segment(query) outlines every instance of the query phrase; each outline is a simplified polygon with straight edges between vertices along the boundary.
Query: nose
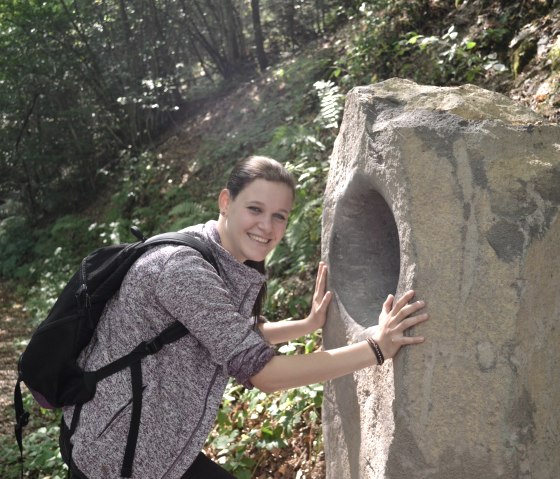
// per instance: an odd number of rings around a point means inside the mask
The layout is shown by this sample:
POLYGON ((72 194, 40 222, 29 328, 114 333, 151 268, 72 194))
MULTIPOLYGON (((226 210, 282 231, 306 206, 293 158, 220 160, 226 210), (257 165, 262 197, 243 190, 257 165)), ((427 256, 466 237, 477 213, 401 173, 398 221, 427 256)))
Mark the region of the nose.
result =
POLYGON ((262 217, 259 223, 259 227, 263 232, 270 233, 272 229, 272 220, 270 217, 266 216, 267 217, 262 217))

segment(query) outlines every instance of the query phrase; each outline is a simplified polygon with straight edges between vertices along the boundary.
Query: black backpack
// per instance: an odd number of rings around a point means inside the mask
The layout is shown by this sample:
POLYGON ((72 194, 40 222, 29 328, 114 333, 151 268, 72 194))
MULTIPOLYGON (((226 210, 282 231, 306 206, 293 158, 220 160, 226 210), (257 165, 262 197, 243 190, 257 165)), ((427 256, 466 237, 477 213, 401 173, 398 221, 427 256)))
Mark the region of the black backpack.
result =
MULTIPOLYGON (((131 229, 140 242, 107 246, 96 250, 83 259, 79 269, 66 285, 46 318, 36 329, 18 362, 18 378, 14 393, 14 405, 16 416, 15 432, 20 452, 20 461, 23 462, 22 429, 28 422, 30 414, 24 410, 20 383, 24 382, 41 406, 51 408, 76 405, 70 428, 64 431, 66 443, 76 429, 82 405, 94 397, 97 382, 127 367, 131 369, 132 393, 132 409, 130 425, 121 473, 122 477, 131 477, 137 438, 139 430, 142 394, 141 361, 146 356, 157 353, 164 345, 171 343, 188 334, 187 328, 177 320, 150 341, 141 343, 129 353, 96 371, 84 371, 77 364, 78 355, 90 341, 107 301, 117 292, 127 272, 134 262, 150 247, 165 244, 185 245, 195 249, 219 272, 214 256, 208 246, 198 239, 186 233, 165 233, 146 239, 136 227, 131 229)), ((62 451, 65 462, 71 466, 71 451, 62 451)))

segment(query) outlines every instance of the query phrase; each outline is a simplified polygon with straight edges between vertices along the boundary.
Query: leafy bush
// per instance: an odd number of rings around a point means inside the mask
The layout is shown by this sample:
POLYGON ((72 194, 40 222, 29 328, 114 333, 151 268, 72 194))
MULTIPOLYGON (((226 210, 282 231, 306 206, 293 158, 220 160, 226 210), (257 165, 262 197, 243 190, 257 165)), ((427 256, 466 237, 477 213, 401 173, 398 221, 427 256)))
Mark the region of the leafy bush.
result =
MULTIPOLYGON (((263 462, 268 462, 276 456, 291 456, 281 451, 295 446, 297 440, 305 445, 305 462, 315 462, 322 448, 322 436, 320 413, 323 395, 323 385, 317 384, 271 394, 267 394, 256 390, 248 390, 230 381, 224 397, 215 427, 208 440, 207 451, 218 462, 240 479, 249 479, 257 476, 256 472, 263 462)), ((279 348, 279 352, 284 354, 311 353, 317 348, 319 335, 309 335, 300 342, 292 342, 279 348)), ((270 475, 275 472, 269 470, 270 475)))
POLYGON ((453 25, 441 37, 432 35, 428 36, 422 35, 412 32, 397 43, 400 50, 399 54, 403 55, 407 54, 410 58, 408 76, 420 82, 451 85, 474 81, 487 70, 491 69, 498 73, 507 72, 507 67, 497 61, 497 56, 494 52, 484 55, 478 47, 477 42, 466 37, 461 38, 453 25))
MULTIPOLYGON (((361 3, 360 7, 351 15, 354 21, 351 25, 352 40, 335 62, 332 76, 347 88, 357 85, 372 83, 396 76, 411 79, 420 83, 440 85, 454 85, 477 80, 487 73, 499 74, 509 70, 500 60, 495 48, 504 48, 504 44, 512 33, 499 22, 508 23, 504 20, 498 20, 496 28, 484 28, 474 36, 459 32, 452 23, 442 33, 431 31, 431 26, 422 20, 422 2, 393 2, 370 1, 361 3)), ((438 6, 433 5, 424 8, 434 17, 445 14, 454 6, 442 4, 438 6)))
POLYGON ((23 216, 10 216, 0 221, 0 248, 2 252, 0 259, 0 279, 17 279, 28 278, 31 274, 30 263, 33 256, 33 248, 37 240, 37 234, 23 216))
MULTIPOLYGON (((34 401, 30 394, 24 394, 24 403, 26 410, 30 411, 30 423, 24 430, 23 439, 24 465, 25 477, 52 479, 63 479, 67 477, 67 468, 64 464, 60 455, 58 444, 60 416, 60 411, 52 411, 40 408, 34 401)), ((0 476, 4 479, 19 479, 21 471, 19 460, 19 450, 13 435, 0 436, 0 476)))

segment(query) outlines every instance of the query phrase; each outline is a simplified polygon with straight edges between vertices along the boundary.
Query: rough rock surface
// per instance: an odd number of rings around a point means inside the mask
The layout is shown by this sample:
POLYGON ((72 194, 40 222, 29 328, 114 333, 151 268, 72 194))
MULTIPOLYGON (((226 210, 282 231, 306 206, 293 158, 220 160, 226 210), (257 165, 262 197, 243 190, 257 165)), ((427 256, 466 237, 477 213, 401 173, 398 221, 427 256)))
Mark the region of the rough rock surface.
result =
POLYGON ((501 95, 471 85, 449 88, 421 86, 406 80, 394 79, 355 89, 348 95, 343 123, 334 148, 324 204, 323 255, 330 265, 330 288, 336 293, 323 337, 326 350, 362 339, 366 328, 376 324, 380 306, 388 293, 401 294, 412 287, 428 304, 431 320, 412 332, 428 337, 424 345, 406 348, 381 368, 369 368, 327 384, 324 402, 325 449, 328 479, 403 478, 549 479, 560 476, 560 206, 560 129, 501 95))

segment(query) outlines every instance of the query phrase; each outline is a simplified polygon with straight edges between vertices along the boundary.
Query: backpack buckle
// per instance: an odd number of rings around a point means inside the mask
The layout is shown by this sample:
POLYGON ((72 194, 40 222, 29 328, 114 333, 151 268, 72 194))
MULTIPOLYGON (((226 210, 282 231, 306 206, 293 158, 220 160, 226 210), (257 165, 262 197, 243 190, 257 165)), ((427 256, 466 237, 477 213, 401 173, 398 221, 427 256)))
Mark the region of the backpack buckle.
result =
POLYGON ((28 425, 30 416, 29 412, 25 411, 23 413, 16 418, 16 428, 19 430, 28 425))
POLYGON ((144 350, 149 354, 155 354, 161 350, 164 344, 162 342, 158 336, 150 341, 145 343, 144 346, 144 350))

